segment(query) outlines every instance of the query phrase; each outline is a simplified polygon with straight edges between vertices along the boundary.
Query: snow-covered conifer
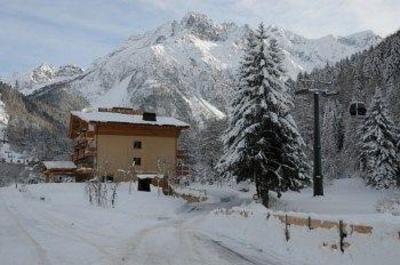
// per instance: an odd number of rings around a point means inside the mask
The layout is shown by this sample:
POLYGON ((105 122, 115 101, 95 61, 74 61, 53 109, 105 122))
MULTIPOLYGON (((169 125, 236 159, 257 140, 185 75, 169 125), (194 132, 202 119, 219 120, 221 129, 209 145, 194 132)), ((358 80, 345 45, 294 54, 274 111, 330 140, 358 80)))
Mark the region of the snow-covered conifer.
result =
POLYGON ((275 39, 271 39, 267 53, 266 62, 266 67, 264 67, 264 78, 263 82, 264 94, 268 112, 264 114, 263 121, 265 130, 263 136, 264 146, 263 150, 267 161, 267 165, 261 182, 263 187, 266 182, 267 189, 273 191, 277 192, 279 196, 283 191, 300 189, 308 180, 307 172, 309 167, 306 156, 303 151, 304 146, 304 142, 290 113, 293 107, 292 99, 289 94, 288 88, 283 79, 284 72, 282 68, 282 54, 275 39))
POLYGON ((302 149, 304 143, 290 114, 293 104, 286 84, 282 77, 283 71, 281 66, 282 55, 276 41, 272 39, 268 41, 262 23, 256 33, 249 37, 246 52, 241 64, 239 82, 237 93, 232 105, 231 121, 226 135, 224 155, 219 163, 218 168, 236 177, 238 181, 250 178, 254 180, 259 194, 262 198, 264 205, 268 206, 269 198, 269 191, 274 191, 280 194, 288 189, 297 190, 307 181, 306 172, 308 167, 306 157, 302 149))
POLYGON ((386 104, 380 89, 377 89, 367 117, 360 130, 361 150, 360 159, 361 169, 365 175, 364 177, 367 183, 378 188, 386 188, 395 186, 399 184, 398 175, 398 163, 399 159, 396 147, 397 138, 395 126, 389 115, 386 104))
POLYGON ((245 54, 242 59, 239 74, 239 78, 234 96, 231 104, 231 108, 229 118, 229 125, 225 133, 224 142, 224 154, 216 168, 226 177, 231 176, 236 177, 237 181, 241 181, 251 177, 252 175, 251 165, 253 164, 254 156, 253 147, 249 145, 252 137, 249 127, 253 125, 254 122, 250 108, 253 100, 258 97, 253 89, 255 82, 254 78, 255 74, 255 65, 256 41, 254 33, 250 31, 247 41, 247 45, 245 49, 245 54))

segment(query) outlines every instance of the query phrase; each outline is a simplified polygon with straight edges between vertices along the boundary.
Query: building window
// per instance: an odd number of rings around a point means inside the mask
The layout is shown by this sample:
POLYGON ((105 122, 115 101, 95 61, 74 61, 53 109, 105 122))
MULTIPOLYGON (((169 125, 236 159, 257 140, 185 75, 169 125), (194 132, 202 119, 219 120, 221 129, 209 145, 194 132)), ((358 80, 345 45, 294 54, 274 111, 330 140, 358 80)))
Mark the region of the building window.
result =
POLYGON ((142 147, 142 142, 140 141, 134 141, 134 149, 141 149, 142 147))
POLYGON ((140 166, 141 164, 141 158, 136 157, 134 158, 133 159, 133 160, 135 164, 135 166, 140 166))

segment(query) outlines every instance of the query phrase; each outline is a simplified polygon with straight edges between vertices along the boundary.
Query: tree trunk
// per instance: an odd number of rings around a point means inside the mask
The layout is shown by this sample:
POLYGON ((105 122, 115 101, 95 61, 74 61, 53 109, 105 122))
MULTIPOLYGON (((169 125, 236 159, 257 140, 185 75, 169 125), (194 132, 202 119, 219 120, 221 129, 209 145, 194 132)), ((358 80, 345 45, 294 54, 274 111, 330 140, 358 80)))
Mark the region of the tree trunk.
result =
POLYGON ((255 183, 257 196, 259 199, 261 195, 260 188, 261 190, 260 185, 260 183, 261 185, 259 177, 257 177, 255 171, 253 171, 253 179, 255 183))
POLYGON ((269 191, 268 187, 265 186, 265 184, 263 185, 261 185, 260 190, 262 201, 262 203, 265 207, 269 208, 269 191))

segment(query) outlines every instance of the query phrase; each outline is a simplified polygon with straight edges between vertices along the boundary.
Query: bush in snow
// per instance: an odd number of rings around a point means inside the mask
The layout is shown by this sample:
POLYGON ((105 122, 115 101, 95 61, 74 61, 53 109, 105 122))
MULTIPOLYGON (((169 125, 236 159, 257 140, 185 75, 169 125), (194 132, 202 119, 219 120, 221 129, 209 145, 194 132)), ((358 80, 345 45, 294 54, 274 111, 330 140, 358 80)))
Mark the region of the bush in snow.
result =
POLYGON ((106 208, 109 207, 114 207, 116 202, 117 197, 117 193, 118 183, 106 182, 100 182, 97 177, 86 182, 85 191, 88 197, 89 202, 97 206, 106 208))
POLYGON ((383 98, 381 89, 377 89, 367 117, 363 125, 360 130, 361 149, 360 160, 361 169, 367 184, 380 188, 387 188, 399 185, 400 184, 399 175, 399 155, 396 148, 397 138, 397 130, 393 122, 390 118, 385 101, 383 98))
POLYGON ((307 159, 303 151, 304 143, 298 131, 290 112, 293 106, 292 100, 288 92, 288 86, 283 80, 283 71, 281 66, 282 55, 275 40, 270 39, 268 43, 262 23, 257 32, 249 35, 247 46, 244 57, 241 62, 239 82, 232 106, 231 118, 224 143, 224 154, 217 168, 225 175, 235 176, 238 181, 250 178, 255 182, 258 194, 262 199, 264 205, 268 207, 269 199, 269 191, 276 191, 279 197, 281 192, 289 190, 298 190, 308 181, 307 172, 308 168, 307 159))
POLYGON ((388 213, 396 216, 400 216, 400 198, 394 198, 396 197, 392 198, 384 198, 378 201, 377 204, 377 211, 380 213, 388 213))

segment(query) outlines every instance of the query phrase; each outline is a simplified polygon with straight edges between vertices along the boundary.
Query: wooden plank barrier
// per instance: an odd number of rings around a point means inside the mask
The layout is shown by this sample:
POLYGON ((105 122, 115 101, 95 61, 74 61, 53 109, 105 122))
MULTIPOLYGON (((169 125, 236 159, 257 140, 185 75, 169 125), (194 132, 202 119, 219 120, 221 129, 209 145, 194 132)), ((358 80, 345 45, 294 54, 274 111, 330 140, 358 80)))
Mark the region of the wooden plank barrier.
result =
MULTIPOLYGON (((319 228, 326 229, 330 229, 335 228, 339 229, 339 221, 335 222, 336 221, 323 220, 313 219, 310 217, 304 217, 292 216, 288 215, 274 214, 273 216, 277 217, 282 223, 292 225, 301 226, 305 226, 311 229, 319 228)), ((373 227, 368 225, 352 224, 344 223, 343 225, 345 230, 349 233, 356 232, 362 234, 372 234, 373 227)))

